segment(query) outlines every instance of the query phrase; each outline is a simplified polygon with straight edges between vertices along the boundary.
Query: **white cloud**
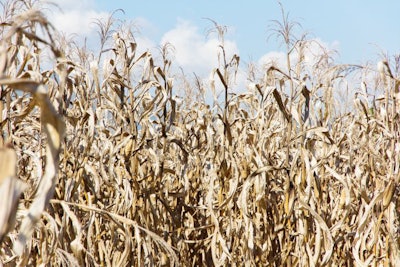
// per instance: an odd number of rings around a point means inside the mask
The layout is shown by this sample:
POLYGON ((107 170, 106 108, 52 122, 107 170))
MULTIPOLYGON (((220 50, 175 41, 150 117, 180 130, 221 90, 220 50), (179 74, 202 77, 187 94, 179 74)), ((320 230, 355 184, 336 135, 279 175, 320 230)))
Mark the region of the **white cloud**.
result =
POLYGON ((59 7, 64 10, 71 10, 76 9, 80 10, 85 9, 91 8, 90 9, 94 7, 95 1, 93 0, 71 0, 67 1, 63 0, 52 0, 48 1, 44 1, 46 2, 55 4, 59 7))
MULTIPOLYGON (((318 38, 306 41, 303 53, 303 57, 301 61, 305 69, 312 69, 318 61, 319 63, 322 55, 327 55, 331 57, 334 56, 334 51, 339 47, 339 43, 337 42, 328 43, 318 38)), ((274 65, 282 70, 287 71, 287 59, 286 52, 278 51, 272 51, 263 55, 257 62, 259 66, 274 65)), ((293 66, 298 63, 299 59, 299 53, 295 50, 290 56, 291 65, 293 66)))
POLYGON ((58 31, 62 32, 67 35, 74 34, 85 36, 91 35, 95 33, 97 29, 94 23, 96 19, 102 19, 106 18, 110 15, 105 12, 99 12, 95 11, 94 7, 95 5, 93 0, 71 0, 67 1, 59 0, 53 0, 48 2, 56 4, 59 8, 51 8, 47 13, 49 19, 53 25, 58 31))
MULTIPOLYGON (((198 28, 187 21, 183 20, 179 20, 175 28, 165 33, 161 40, 161 44, 169 43, 173 45, 175 50, 174 54, 176 63, 180 66, 183 67, 186 73, 190 73, 194 72, 199 75, 202 76, 208 75, 212 69, 218 67, 218 53, 222 51, 219 47, 219 41, 216 35, 209 38, 205 38, 204 34, 200 34, 198 28)), ((225 45, 226 55, 229 60, 234 53, 238 54, 238 48, 235 42, 229 40, 225 40, 225 45)))
POLYGON ((137 35, 139 36, 135 36, 135 40, 137 44, 137 51, 136 51, 139 55, 147 51, 154 53, 156 52, 157 45, 153 40, 146 36, 142 35, 137 35))
POLYGON ((262 66, 267 65, 271 65, 271 64, 275 65, 280 68, 283 68, 281 67, 285 66, 286 54, 283 52, 276 51, 272 51, 263 55, 258 61, 258 65, 262 66))

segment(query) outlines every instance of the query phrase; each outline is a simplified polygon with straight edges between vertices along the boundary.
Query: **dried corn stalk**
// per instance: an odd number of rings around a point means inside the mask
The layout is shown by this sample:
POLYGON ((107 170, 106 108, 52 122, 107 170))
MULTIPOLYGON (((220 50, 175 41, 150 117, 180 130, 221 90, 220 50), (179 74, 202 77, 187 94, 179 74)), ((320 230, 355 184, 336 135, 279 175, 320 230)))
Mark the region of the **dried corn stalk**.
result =
POLYGON ((14 228, 17 210, 18 203, 20 195, 26 187, 24 183, 17 179, 16 174, 17 160, 17 156, 15 152, 11 146, 7 146, 0 149, 0 194, 2 201, 0 207, 0 245, 4 237, 9 232, 14 228))
POLYGON ((57 180, 57 174, 59 158, 59 152, 64 131, 64 123, 53 107, 48 98, 46 89, 43 85, 30 80, 16 79, 0 79, 0 85, 6 85, 13 89, 18 89, 32 94, 34 98, 35 104, 39 106, 41 110, 41 121, 43 130, 47 137, 46 148, 46 165, 44 173, 39 183, 35 197, 29 209, 28 213, 23 220, 19 233, 17 242, 14 245, 14 250, 18 255, 22 255, 25 245, 30 239, 36 225, 53 195, 57 180))

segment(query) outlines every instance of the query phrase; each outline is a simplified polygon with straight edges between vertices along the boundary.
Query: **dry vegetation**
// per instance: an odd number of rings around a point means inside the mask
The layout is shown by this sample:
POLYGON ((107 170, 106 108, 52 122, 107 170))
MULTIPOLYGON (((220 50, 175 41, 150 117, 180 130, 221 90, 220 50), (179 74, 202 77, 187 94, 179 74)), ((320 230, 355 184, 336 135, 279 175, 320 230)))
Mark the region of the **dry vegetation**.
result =
POLYGON ((130 31, 115 26, 113 18, 98 22, 102 51, 97 55, 62 37, 35 8, 37 2, 11 1, 4 4, 0 34, 0 124, 1 128, 0 175, 1 206, 0 213, 0 262, 6 265, 81 266, 221 265, 244 266, 393 266, 400 262, 399 221, 399 166, 400 162, 399 109, 399 57, 391 59, 391 73, 360 66, 336 65, 328 53, 321 53, 314 65, 307 65, 304 58, 311 40, 291 36, 293 25, 286 18, 274 24, 275 33, 283 38, 288 50, 286 70, 271 64, 259 71, 249 68, 250 87, 241 94, 231 90, 240 57, 225 58, 223 51, 224 28, 215 25, 221 40, 221 66, 215 69, 211 86, 200 82, 178 82, 170 70, 172 62, 168 45, 162 48, 159 55, 136 54, 136 41, 130 31), (361 77, 372 77, 357 94, 350 112, 339 112, 338 92, 355 72, 361 77), (217 90, 222 85, 222 100, 211 105, 202 99, 204 90, 217 90), (181 100, 175 95, 184 91, 192 93, 181 100))

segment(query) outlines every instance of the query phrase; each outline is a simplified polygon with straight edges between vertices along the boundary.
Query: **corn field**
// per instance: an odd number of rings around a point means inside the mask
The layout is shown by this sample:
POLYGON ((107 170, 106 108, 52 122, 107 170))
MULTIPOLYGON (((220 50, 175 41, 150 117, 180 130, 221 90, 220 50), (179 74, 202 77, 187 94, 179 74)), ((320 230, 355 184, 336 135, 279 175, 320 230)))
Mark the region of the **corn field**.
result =
POLYGON ((223 44, 224 28, 215 23, 215 29, 221 40, 221 64, 214 69, 209 83, 199 78, 179 77, 174 71, 173 50, 167 43, 156 56, 149 52, 138 53, 134 34, 129 28, 118 26, 112 16, 107 20, 97 22, 100 52, 96 53, 66 38, 51 25, 43 14, 40 2, 15 0, 4 3, 0 31, 0 193, 0 265, 9 266, 398 266, 400 262, 400 202, 399 198, 400 160, 400 56, 382 57, 380 64, 352 65, 336 64, 329 51, 318 54, 314 64, 308 64, 305 57, 313 41, 304 36, 297 39, 291 31, 294 24, 286 19, 275 21, 272 33, 287 49, 286 67, 282 68, 272 62, 262 67, 248 66, 247 88, 233 90, 238 69, 242 67, 239 54, 227 59, 223 44), (215 101, 208 99, 205 92, 214 92, 215 101), (351 106, 341 101, 343 93, 351 106), (347 95, 342 88, 350 88, 347 95))

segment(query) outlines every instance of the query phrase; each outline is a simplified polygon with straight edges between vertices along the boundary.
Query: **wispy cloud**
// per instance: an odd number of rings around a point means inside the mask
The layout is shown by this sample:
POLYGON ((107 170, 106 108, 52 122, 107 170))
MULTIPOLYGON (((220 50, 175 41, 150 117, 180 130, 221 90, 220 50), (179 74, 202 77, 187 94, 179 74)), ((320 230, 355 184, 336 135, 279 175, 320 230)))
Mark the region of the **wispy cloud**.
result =
POLYGON ((49 10, 47 14, 50 20, 55 27, 61 32, 67 35, 76 34, 80 36, 88 36, 92 35, 97 31, 96 26, 94 23, 96 19, 101 19, 106 18, 110 15, 106 12, 99 12, 95 10, 95 4, 93 0, 71 0, 67 1, 59 0, 52 0, 51 2, 56 4, 59 8, 53 8, 49 10))
MULTIPOLYGON (((300 61, 303 66, 306 70, 311 69, 320 61, 322 56, 334 57, 335 53, 339 46, 339 44, 337 41, 330 43, 324 41, 319 38, 309 40, 303 44, 303 51, 301 60, 299 57, 300 56, 299 51, 300 47, 299 46, 291 52, 290 57, 291 65, 295 65, 300 61)), ((259 58, 257 62, 259 66, 266 66, 273 65, 283 70, 287 71, 287 59, 286 52, 280 51, 270 51, 259 58)))
MULTIPOLYGON (((198 28, 190 22, 185 20, 178 20, 176 27, 164 34, 161 40, 161 44, 169 43, 173 45, 175 49, 175 62, 179 65, 184 68, 187 73, 195 72, 200 75, 207 75, 213 68, 218 67, 218 54, 222 51, 219 47, 220 44, 217 36, 212 35, 207 38, 204 34, 200 33, 198 28)), ((236 43, 230 40, 225 40, 225 49, 227 57, 230 58, 234 53, 238 54, 239 50, 236 43)))

